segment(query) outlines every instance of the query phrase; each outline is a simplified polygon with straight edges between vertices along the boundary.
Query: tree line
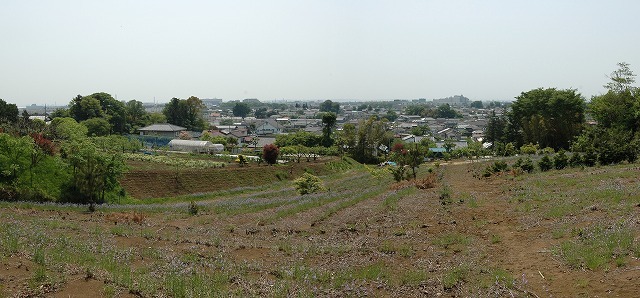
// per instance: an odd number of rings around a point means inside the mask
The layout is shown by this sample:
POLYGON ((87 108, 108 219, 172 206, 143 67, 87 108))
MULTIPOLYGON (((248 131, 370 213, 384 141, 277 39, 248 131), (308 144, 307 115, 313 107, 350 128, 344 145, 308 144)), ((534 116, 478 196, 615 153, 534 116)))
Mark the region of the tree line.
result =
POLYGON ((505 152, 507 147, 516 148, 529 144, 543 148, 548 147, 556 150, 568 150, 595 155, 601 164, 611 164, 625 161, 633 162, 637 159, 640 148, 640 95, 638 87, 634 86, 636 76, 630 69, 628 63, 618 63, 618 68, 609 76, 610 80, 605 86, 606 93, 594 96, 587 102, 582 95, 571 89, 540 88, 521 93, 516 99, 506 113, 498 115, 493 111, 489 119, 485 134, 487 142, 491 143, 491 148, 496 152, 505 152))

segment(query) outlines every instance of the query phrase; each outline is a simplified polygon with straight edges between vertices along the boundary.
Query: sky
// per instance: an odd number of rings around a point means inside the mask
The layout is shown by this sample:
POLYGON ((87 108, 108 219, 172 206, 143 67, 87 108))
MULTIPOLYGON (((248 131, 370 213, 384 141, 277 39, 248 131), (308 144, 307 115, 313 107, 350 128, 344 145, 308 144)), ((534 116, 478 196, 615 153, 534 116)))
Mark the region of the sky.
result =
POLYGON ((615 70, 618 62, 627 62, 636 73, 640 73, 640 1, 634 0, 497 0, 471 1, 443 0, 397 1, 319 0, 200 1, 130 0, 2 0, 0 7, 0 98, 20 106, 35 104, 64 105, 77 95, 106 92, 120 100, 132 100, 166 102, 175 97, 221 98, 226 101, 255 97, 262 101, 287 100, 377 100, 435 98, 463 95, 473 100, 512 100, 522 92, 537 88, 575 89, 586 98, 603 93, 608 74, 615 70))

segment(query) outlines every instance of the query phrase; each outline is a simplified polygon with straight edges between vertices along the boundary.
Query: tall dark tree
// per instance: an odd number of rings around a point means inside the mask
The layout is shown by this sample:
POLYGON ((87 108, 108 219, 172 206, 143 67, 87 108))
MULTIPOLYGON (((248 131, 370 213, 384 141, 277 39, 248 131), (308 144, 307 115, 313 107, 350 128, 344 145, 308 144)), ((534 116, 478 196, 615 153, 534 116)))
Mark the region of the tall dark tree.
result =
POLYGON ((332 112, 336 114, 338 114, 340 109, 340 104, 336 102, 334 102, 330 100, 326 100, 322 103, 321 103, 319 108, 320 112, 332 112))
POLYGON ((462 115, 459 113, 448 104, 439 105, 435 112, 434 118, 462 118, 462 115))
POLYGON ((17 106, 14 104, 9 104, 2 99, 0 99, 0 123, 14 123, 18 121, 18 116, 19 112, 17 106))
POLYGON ((239 102, 235 104, 232 110, 234 116, 239 117, 245 118, 251 111, 251 109, 247 103, 241 102, 239 102))
POLYGON ((481 101, 475 101, 471 102, 470 106, 471 108, 482 109, 483 107, 483 102, 481 101))
POLYGON ((120 134, 129 132, 128 126, 126 120, 126 111, 124 103, 116 100, 108 93, 101 92, 99 93, 95 93, 88 96, 83 96, 79 95, 71 100, 69 111, 71 116, 78 122, 94 118, 104 118, 110 123, 110 132, 120 134))
POLYGON ((149 118, 148 114, 145 109, 142 102, 135 100, 129 100, 125 105, 126 118, 126 122, 131 126, 131 131, 134 132, 138 128, 145 126, 149 124, 149 118))
POLYGON ((183 100, 176 98, 172 98, 170 102, 166 104, 163 110, 163 113, 166 117, 167 122, 175 125, 182 126, 190 130, 194 130, 196 131, 206 129, 208 125, 202 116, 202 111, 205 107, 201 100, 194 96, 192 96, 187 99, 183 100))
POLYGON ((505 141, 505 132, 506 120, 504 116, 500 115, 500 116, 496 115, 495 111, 493 109, 488 121, 485 132, 485 137, 484 141, 491 143, 492 149, 497 143, 505 141))
POLYGON ((181 111, 182 107, 180 104, 180 99, 174 97, 167 103, 163 109, 163 114, 165 115, 167 123, 178 125, 182 123, 182 119, 183 111, 181 111))
POLYGON ((326 112, 322 115, 323 131, 323 139, 322 143, 324 147, 329 147, 333 145, 332 133, 337 121, 337 117, 335 113, 331 112, 326 112))
POLYGON ((521 133, 522 139, 515 143, 518 148, 526 143, 539 144, 541 148, 548 147, 556 149, 566 149, 570 147, 572 140, 582 131, 585 120, 584 112, 585 108, 585 102, 582 96, 574 90, 558 90, 554 88, 540 89, 523 92, 512 105, 508 115, 510 123, 521 133))

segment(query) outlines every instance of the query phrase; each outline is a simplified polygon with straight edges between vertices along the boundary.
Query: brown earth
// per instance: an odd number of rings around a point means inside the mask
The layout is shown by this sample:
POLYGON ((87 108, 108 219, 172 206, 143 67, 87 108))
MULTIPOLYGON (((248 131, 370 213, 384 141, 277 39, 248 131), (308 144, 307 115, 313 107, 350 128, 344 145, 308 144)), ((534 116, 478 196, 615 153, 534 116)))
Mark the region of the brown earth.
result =
MULTIPOLYGON (((27 210, 6 208, 1 211, 2 218, 14 217, 18 219, 36 217, 65 222, 68 226, 52 231, 80 239, 92 229, 125 227, 124 235, 104 235, 105 241, 111 241, 120 249, 130 250, 136 260, 131 266, 139 268, 154 265, 144 254, 145 249, 153 249, 167 255, 195 259, 195 264, 205 264, 213 259, 233 267, 242 265, 243 271, 233 271, 228 286, 236 296, 277 296, 275 284, 286 277, 292 267, 312 268, 336 274, 381 263, 388 274, 383 278, 358 280, 336 287, 309 289, 301 282, 284 292, 291 295, 302 292, 316 296, 340 297, 345 296, 430 297, 440 296, 499 297, 634 297, 640 293, 640 260, 630 256, 624 266, 609 265, 595 270, 569 267, 553 250, 562 242, 573 239, 571 234, 553 238, 552 231, 562 225, 585 226, 594 224, 594 220, 604 222, 617 220, 605 211, 592 208, 559 218, 550 218, 520 211, 513 200, 518 190, 527 185, 528 178, 505 176, 477 180, 478 165, 463 163, 442 166, 442 183, 435 188, 410 192, 398 199, 396 207, 385 206, 386 199, 396 192, 388 191, 325 217, 326 212, 342 202, 336 201, 271 221, 263 221, 285 207, 279 207, 236 215, 215 214, 204 209, 196 217, 167 212, 144 212, 144 220, 140 223, 126 220, 127 216, 106 211, 91 214, 74 211, 66 212, 42 209, 27 210), (452 235, 464 235, 470 243, 437 244, 440 239, 452 235), (444 286, 444 279, 458 268, 463 272, 453 286, 444 286), (402 280, 406 272, 424 272, 419 281, 402 280), (496 277, 492 272, 498 268, 514 279, 507 282, 496 277), (452 193, 450 202, 442 200, 443 184, 448 185, 452 193)), ((112 282, 102 273, 87 278, 81 271, 75 275, 71 269, 62 270, 62 281, 44 288, 29 289, 28 280, 31 275, 26 269, 34 267, 27 254, 21 253, 0 259, 0 292, 7 296, 86 297, 105 296, 105 284, 112 282)), ((153 189, 153 196, 185 194, 187 190, 172 193, 170 173, 142 174, 133 172, 128 175, 124 183, 130 193, 151 196, 149 189, 153 189)), ((239 183, 246 178, 231 178, 229 169, 193 172, 206 177, 207 184, 184 182, 191 191, 206 192, 239 183)), ((265 167, 252 167, 232 170, 238 176, 264 177, 265 167)), ((129 291, 116 287, 115 296, 150 296, 145 292, 129 291)), ((640 206, 631 211, 636 244, 639 235, 638 218, 640 206)), ((640 180, 637 175, 622 182, 628 185, 640 185, 640 180)), ((598 170, 585 170, 574 175, 596 175, 598 170)), ((294 173, 301 173, 308 164, 294 167, 294 173)), ((344 176, 344 183, 358 177, 344 176)), ((358 192, 368 191, 363 186, 358 192)))
POLYGON ((292 163, 288 165, 279 165, 273 166, 252 164, 242 167, 235 164, 228 164, 224 168, 206 169, 180 169, 176 170, 169 167, 158 167, 161 169, 147 170, 147 163, 134 161, 127 161, 130 169, 121 180, 121 184, 129 195, 137 199, 158 198, 210 192, 246 186, 260 186, 283 180, 289 180, 299 176, 306 170, 319 175, 323 175, 327 173, 324 167, 326 160, 321 159, 313 162, 292 163))

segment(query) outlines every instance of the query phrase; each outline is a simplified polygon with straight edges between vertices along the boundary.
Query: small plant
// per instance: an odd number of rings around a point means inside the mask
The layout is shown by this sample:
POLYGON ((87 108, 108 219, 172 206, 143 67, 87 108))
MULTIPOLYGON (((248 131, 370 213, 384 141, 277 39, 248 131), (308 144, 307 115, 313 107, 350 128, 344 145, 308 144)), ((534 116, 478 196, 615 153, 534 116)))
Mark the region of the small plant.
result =
POLYGON ((280 181, 289 179, 289 174, 283 171, 276 171, 275 173, 275 177, 280 181))
POLYGON ((297 191, 302 195, 313 193, 324 190, 325 189, 320 178, 314 175, 308 173, 304 173, 301 177, 294 180, 294 184, 297 191))
POLYGON ((439 198, 442 205, 449 205, 453 203, 451 195, 451 191, 450 187, 446 184, 444 185, 443 185, 439 198))
POLYGON ((193 216, 198 214, 199 208, 199 206, 193 201, 191 201, 188 207, 188 213, 193 216))
POLYGON ((446 273, 444 277, 442 279, 443 286, 445 290, 450 290, 454 288, 457 284, 465 279, 468 273, 469 269, 465 267, 461 266, 456 268, 455 268, 446 273))
POLYGON ((241 167, 242 167, 247 164, 248 164, 248 160, 247 159, 244 155, 240 154, 239 154, 235 161, 241 167))

